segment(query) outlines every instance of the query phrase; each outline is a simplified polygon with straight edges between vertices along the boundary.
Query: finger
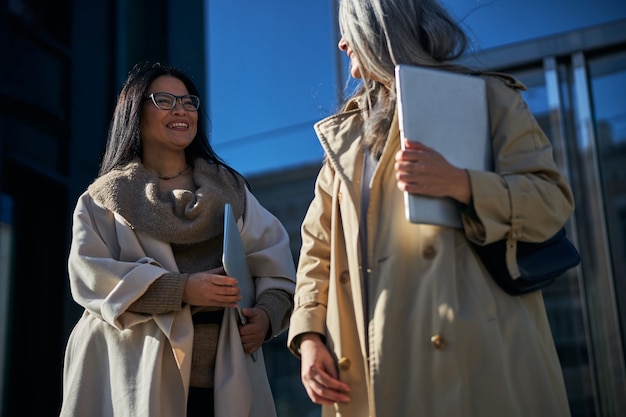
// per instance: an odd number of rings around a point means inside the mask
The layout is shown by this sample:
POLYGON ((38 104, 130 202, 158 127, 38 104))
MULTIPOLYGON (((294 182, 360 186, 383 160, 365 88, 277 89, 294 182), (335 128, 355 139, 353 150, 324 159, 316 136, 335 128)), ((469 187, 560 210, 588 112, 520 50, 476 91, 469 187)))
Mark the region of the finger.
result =
POLYGON ((396 159, 399 161, 405 161, 412 160, 418 157, 424 151, 412 149, 405 149, 400 151, 396 154, 396 159))
POLYGON ((315 380, 325 389, 338 392, 347 392, 350 390, 348 385, 344 383, 338 379, 334 378, 329 375, 321 372, 317 375, 320 377, 315 380))
POLYGON ((423 163, 421 159, 417 158, 414 159, 404 164, 402 171, 413 174, 419 172, 420 168, 424 167, 423 166, 423 163))
POLYGON ((238 281, 236 278, 224 275, 214 275, 211 279, 211 283, 215 285, 230 287, 234 287, 238 285, 238 281))
POLYGON ((400 183, 412 184, 416 184, 420 178, 419 175, 415 175, 418 173, 406 171, 397 171, 396 174, 396 181, 400 183))
POLYGON ((315 381, 311 381, 313 382, 309 385, 310 391, 316 401, 320 403, 327 404, 331 404, 337 402, 342 402, 347 403, 350 399, 348 395, 342 392, 327 387, 327 386, 320 384, 315 381))
POLYGON ((238 284, 238 280, 235 278, 224 276, 215 276, 210 280, 211 284, 217 288, 228 289, 235 289, 239 290, 238 284))
POLYGON ((320 396, 318 393, 305 384, 304 386, 306 390, 307 394, 313 403, 320 405, 330 405, 334 404, 334 401, 325 398, 320 396))
POLYGON ((242 299, 239 287, 217 286, 213 287, 213 293, 217 296, 226 298, 234 300, 238 300, 242 299))
POLYGON ((334 402, 348 402, 350 397, 346 394, 351 390, 348 385, 320 370, 316 367, 312 366, 308 375, 307 378, 310 382, 310 389, 320 398, 331 400, 334 402))
POLYGON ((319 396, 314 390, 308 389, 307 388, 307 393, 312 402, 319 405, 333 405, 336 401, 319 396))
POLYGON ((429 148, 421 142, 416 140, 411 140, 407 138, 405 138, 404 145, 405 145, 405 149, 412 149, 416 150, 420 149, 424 150, 429 148))

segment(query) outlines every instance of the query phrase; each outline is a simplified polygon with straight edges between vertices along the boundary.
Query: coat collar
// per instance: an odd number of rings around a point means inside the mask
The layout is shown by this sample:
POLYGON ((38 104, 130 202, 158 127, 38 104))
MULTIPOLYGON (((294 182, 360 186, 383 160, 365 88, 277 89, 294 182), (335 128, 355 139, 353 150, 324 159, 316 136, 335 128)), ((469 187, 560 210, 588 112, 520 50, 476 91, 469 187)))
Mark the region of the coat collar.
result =
POLYGON ((331 116, 316 123, 314 127, 320 142, 324 150, 326 160, 343 179, 351 184, 355 178, 359 178, 362 165, 361 157, 362 153, 361 142, 363 121, 359 110, 351 110, 331 116))
MULTIPOLYGON (((363 150, 361 146, 363 127, 363 120, 358 109, 351 106, 350 110, 328 117, 316 123, 314 127, 325 153, 327 161, 331 164, 333 168, 345 181, 352 182, 361 176, 363 150)), ((395 158, 395 154, 400 148, 400 136, 397 109, 393 118, 381 161, 395 158)))

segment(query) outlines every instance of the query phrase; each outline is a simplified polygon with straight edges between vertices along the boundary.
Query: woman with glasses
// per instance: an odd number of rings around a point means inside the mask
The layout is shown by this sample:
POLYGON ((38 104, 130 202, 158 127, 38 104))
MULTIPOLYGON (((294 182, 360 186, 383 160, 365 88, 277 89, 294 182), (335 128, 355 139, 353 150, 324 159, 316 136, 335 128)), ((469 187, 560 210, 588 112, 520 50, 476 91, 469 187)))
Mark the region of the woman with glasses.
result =
POLYGON ((142 416, 151 417, 212 416, 223 417, 276 415, 261 348, 264 342, 286 330, 292 307, 295 271, 287 233, 279 221, 264 209, 249 190, 245 179, 214 154, 204 130, 199 92, 190 78, 179 70, 159 63, 139 65, 131 71, 118 99, 98 177, 79 198, 74 212, 72 241, 68 264, 72 297, 85 310, 69 337, 65 358, 61 416, 142 416), (239 324, 236 308, 242 297, 235 278, 227 276, 221 263, 226 202, 233 208, 245 249, 248 266, 256 284, 256 305, 242 310, 248 324, 239 324))

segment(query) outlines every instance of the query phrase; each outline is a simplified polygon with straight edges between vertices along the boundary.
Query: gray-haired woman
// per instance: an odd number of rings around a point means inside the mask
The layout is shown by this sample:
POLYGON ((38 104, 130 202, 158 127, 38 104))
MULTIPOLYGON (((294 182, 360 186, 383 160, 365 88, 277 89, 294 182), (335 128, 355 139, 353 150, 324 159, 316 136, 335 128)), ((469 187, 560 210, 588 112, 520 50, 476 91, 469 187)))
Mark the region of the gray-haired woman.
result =
POLYGON ((488 417, 569 416, 568 397, 540 291, 514 297, 499 289, 472 248, 471 242, 484 244, 507 238, 513 241, 543 241, 561 229, 574 208, 570 187, 552 159, 552 147, 519 94, 524 86, 509 75, 479 74, 486 79, 495 173, 452 166, 442 155, 413 138, 400 138, 394 72, 396 64, 409 64, 465 73, 476 72, 452 62, 463 54, 469 43, 464 33, 437 0, 340 0, 339 15, 342 36, 338 47, 350 57, 352 77, 362 80, 360 87, 337 114, 317 123, 315 127, 326 155, 316 183, 315 195, 302 225, 302 246, 298 267, 294 310, 290 323, 288 346, 301 360, 301 380, 312 402, 322 405, 323 416, 359 417, 368 416, 488 417), (403 192, 456 199, 463 208, 463 229, 410 223, 405 218, 403 192), (408 140, 405 151, 400 142, 408 140))

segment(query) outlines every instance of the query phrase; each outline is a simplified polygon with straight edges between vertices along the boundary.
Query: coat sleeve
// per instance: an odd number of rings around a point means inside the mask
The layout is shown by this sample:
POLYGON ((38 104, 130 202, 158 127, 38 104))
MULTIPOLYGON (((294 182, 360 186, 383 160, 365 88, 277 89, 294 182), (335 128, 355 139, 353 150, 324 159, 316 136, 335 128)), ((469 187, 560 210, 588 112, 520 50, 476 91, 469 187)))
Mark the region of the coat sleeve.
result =
POLYGON ((329 280, 331 252, 331 220, 332 188, 334 181, 334 172, 328 163, 324 163, 316 180, 314 198, 309 207, 302 224, 301 229, 302 242, 297 273, 297 282, 294 303, 294 311, 291 318, 287 344, 293 355, 300 356, 293 342, 298 335, 309 332, 325 335, 326 331, 326 312, 328 301, 329 280))
POLYGON ((99 206, 85 193, 79 198, 73 214, 72 241, 68 258, 68 271, 70 282, 70 287, 74 300, 92 314, 121 329, 149 320, 150 316, 127 311, 128 307, 145 292, 152 282, 168 271, 152 258, 146 256, 136 236, 124 221, 113 213, 99 206))
POLYGON ((551 144, 522 97, 519 90, 525 86, 511 78, 488 76, 487 81, 488 99, 495 172, 469 171, 472 190, 472 213, 463 215, 464 227, 467 237, 478 244, 485 244, 505 239, 533 242, 543 241, 555 234, 568 219, 574 208, 573 196, 569 185, 555 163, 551 144))

